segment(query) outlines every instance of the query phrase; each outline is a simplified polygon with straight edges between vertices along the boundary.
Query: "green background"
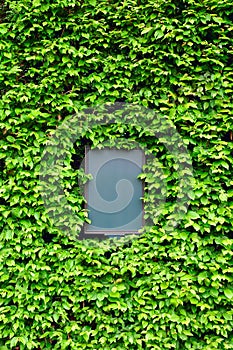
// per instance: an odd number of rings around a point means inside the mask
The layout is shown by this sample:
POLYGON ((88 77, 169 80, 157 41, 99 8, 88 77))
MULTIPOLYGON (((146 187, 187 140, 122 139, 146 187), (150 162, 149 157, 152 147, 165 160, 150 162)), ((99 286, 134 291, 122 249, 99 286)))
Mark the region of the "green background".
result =
POLYGON ((232 153, 233 145, 232 93, 233 89, 232 54, 233 9, 231 0, 165 1, 119 0, 47 1, 8 0, 0 3, 0 198, 0 349, 193 349, 233 349, 232 275, 233 269, 232 233, 233 205, 232 153), (141 143, 160 158, 165 170, 167 189, 167 202, 156 221, 156 208, 150 206, 156 193, 156 182, 152 163, 143 176, 149 191, 146 198, 147 212, 153 223, 146 233, 126 244, 117 246, 108 241, 92 246, 88 242, 74 239, 52 225, 41 196, 39 179, 41 156, 49 137, 66 118, 88 107, 107 102, 119 102, 134 103, 156 111, 162 117, 166 116, 176 127, 191 155, 194 175, 193 190, 188 193, 190 200, 189 210, 179 225, 168 233, 163 228, 171 214, 178 188, 173 161, 162 143, 135 125, 116 124, 91 128, 82 135, 67 155, 61 176, 68 200, 81 225, 86 219, 83 197, 77 184, 77 178, 87 181, 78 166, 85 144, 89 143, 96 147, 106 140, 116 140, 124 135, 141 143))

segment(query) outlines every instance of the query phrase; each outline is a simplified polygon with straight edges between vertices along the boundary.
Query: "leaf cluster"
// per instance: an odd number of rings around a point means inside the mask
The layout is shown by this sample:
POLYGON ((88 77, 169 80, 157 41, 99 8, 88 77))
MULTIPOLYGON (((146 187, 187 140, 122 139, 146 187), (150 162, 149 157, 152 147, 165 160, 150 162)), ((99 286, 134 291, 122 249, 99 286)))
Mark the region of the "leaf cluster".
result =
MULTIPOLYGON (((233 146, 233 124, 232 25, 233 15, 232 2, 228 0, 127 0, 123 1, 99 0, 57 0, 50 2, 46 0, 6 0, 0 4, 0 268, 0 349, 103 349, 108 350, 135 349, 200 349, 205 350, 233 348, 232 274, 233 270, 232 230, 233 214, 232 188, 233 146), (45 208, 41 196, 39 179, 41 159, 48 140, 66 118, 87 108, 111 102, 130 103, 151 109, 174 124, 191 156, 194 178, 192 185, 193 190, 188 192, 190 207, 179 225, 168 232, 163 228, 167 221, 180 219, 172 210, 180 187, 177 181, 177 170, 165 144, 152 135, 149 129, 137 124, 135 120, 126 125, 120 120, 116 123, 78 130, 80 137, 68 151, 62 168, 61 179, 68 203, 77 219, 76 224, 81 227, 86 220, 83 193, 77 183, 77 177, 83 184, 87 180, 80 167, 86 143, 98 148, 105 142, 112 144, 121 138, 138 142, 152 154, 160 158, 160 165, 150 162, 141 176, 146 185, 145 200, 145 214, 151 223, 142 235, 121 245, 115 245, 109 240, 96 244, 74 239, 54 226, 45 208), (159 209, 154 205, 160 176, 159 169, 163 173, 167 200, 159 209)), ((65 207, 59 207, 58 214, 64 215, 65 207)), ((97 119, 93 113, 93 126, 97 119)))

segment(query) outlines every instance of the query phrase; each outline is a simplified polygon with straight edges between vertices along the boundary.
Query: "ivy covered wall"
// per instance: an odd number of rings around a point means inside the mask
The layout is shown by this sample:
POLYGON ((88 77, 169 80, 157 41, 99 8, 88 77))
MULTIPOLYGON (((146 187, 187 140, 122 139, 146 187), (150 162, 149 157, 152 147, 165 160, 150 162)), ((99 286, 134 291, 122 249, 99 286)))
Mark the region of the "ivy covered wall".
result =
MULTIPOLYGON (((232 197, 233 133, 232 94, 233 90, 232 55, 233 8, 230 0, 155 0, 96 1, 42 0, 7 0, 0 4, 0 244, 0 349, 105 349, 198 349, 207 350, 233 348, 233 312, 232 308, 233 294, 232 278, 233 266, 232 234, 233 204, 232 197), (62 182, 69 202, 81 223, 86 220, 82 196, 77 185, 77 176, 80 176, 79 163, 82 157, 84 142, 97 146, 106 141, 127 136, 128 140, 135 140, 149 149, 158 151, 167 173, 168 199, 158 222, 154 221, 150 230, 128 244, 115 246, 108 240, 93 246, 84 241, 73 239, 52 224, 43 202, 39 179, 41 158, 48 139, 68 117, 86 108, 111 102, 126 102, 154 110, 162 118, 167 117, 175 126, 191 156, 194 178, 188 211, 179 225, 169 232, 163 228, 171 213, 170 209, 177 194, 171 159, 159 141, 148 132, 119 123, 89 128, 68 152, 62 175, 62 182)), ((151 208, 152 218, 157 208, 151 208)))

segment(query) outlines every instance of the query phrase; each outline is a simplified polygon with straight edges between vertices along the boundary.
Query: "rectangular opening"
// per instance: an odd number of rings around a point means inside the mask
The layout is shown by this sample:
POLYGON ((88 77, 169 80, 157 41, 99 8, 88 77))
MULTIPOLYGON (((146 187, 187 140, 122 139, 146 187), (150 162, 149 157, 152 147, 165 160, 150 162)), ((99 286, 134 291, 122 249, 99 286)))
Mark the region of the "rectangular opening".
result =
POLYGON ((85 148, 85 173, 91 174, 93 179, 88 181, 85 187, 86 208, 88 211, 88 216, 92 224, 84 224, 84 236, 92 238, 98 236, 111 237, 122 236, 126 234, 138 234, 139 229, 143 228, 144 222, 144 211, 142 198, 144 194, 144 189, 143 182, 136 177, 142 172, 142 168, 145 163, 145 154, 140 148, 129 150, 121 150, 112 148, 96 149, 85 148))

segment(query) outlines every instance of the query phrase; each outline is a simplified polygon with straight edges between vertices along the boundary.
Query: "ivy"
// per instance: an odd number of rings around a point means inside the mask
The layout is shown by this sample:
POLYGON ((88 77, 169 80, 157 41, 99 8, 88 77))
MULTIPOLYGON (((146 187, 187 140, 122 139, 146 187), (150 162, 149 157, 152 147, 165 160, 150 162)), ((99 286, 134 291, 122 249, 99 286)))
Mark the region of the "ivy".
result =
MULTIPOLYGON (((233 269, 232 230, 233 215, 232 186, 233 155, 232 74, 232 5, 231 1, 203 0, 154 1, 57 0, 50 3, 45 0, 7 0, 0 4, 0 262, 0 349, 104 349, 108 350, 133 349, 233 349, 232 275, 233 269), (71 116, 88 108, 116 102, 125 103, 150 109, 174 125, 191 157, 193 170, 192 191, 188 191, 189 207, 179 224, 168 231, 164 229, 168 220, 179 220, 178 214, 174 213, 175 199, 180 194, 177 179, 178 169, 164 142, 155 138, 156 123, 138 125, 134 115, 127 125, 120 116, 117 122, 94 126, 97 116, 94 112, 90 118, 94 128, 76 130, 80 136, 66 154, 60 175, 67 201, 64 207, 59 209, 65 223, 70 219, 62 212, 69 207, 76 216, 76 224, 80 227, 88 220, 81 186, 89 179, 80 167, 86 144, 97 147, 118 145, 128 150, 133 140, 159 159, 160 164, 149 161, 140 177, 145 183, 145 216, 150 223, 138 238, 116 244, 111 239, 96 243, 78 240, 59 229, 54 225, 41 197, 40 169, 43 151, 60 125, 71 116), (167 199, 158 209, 154 204, 161 173, 165 184, 162 194, 167 199)), ((51 184, 50 190, 55 192, 56 186, 51 184)))

